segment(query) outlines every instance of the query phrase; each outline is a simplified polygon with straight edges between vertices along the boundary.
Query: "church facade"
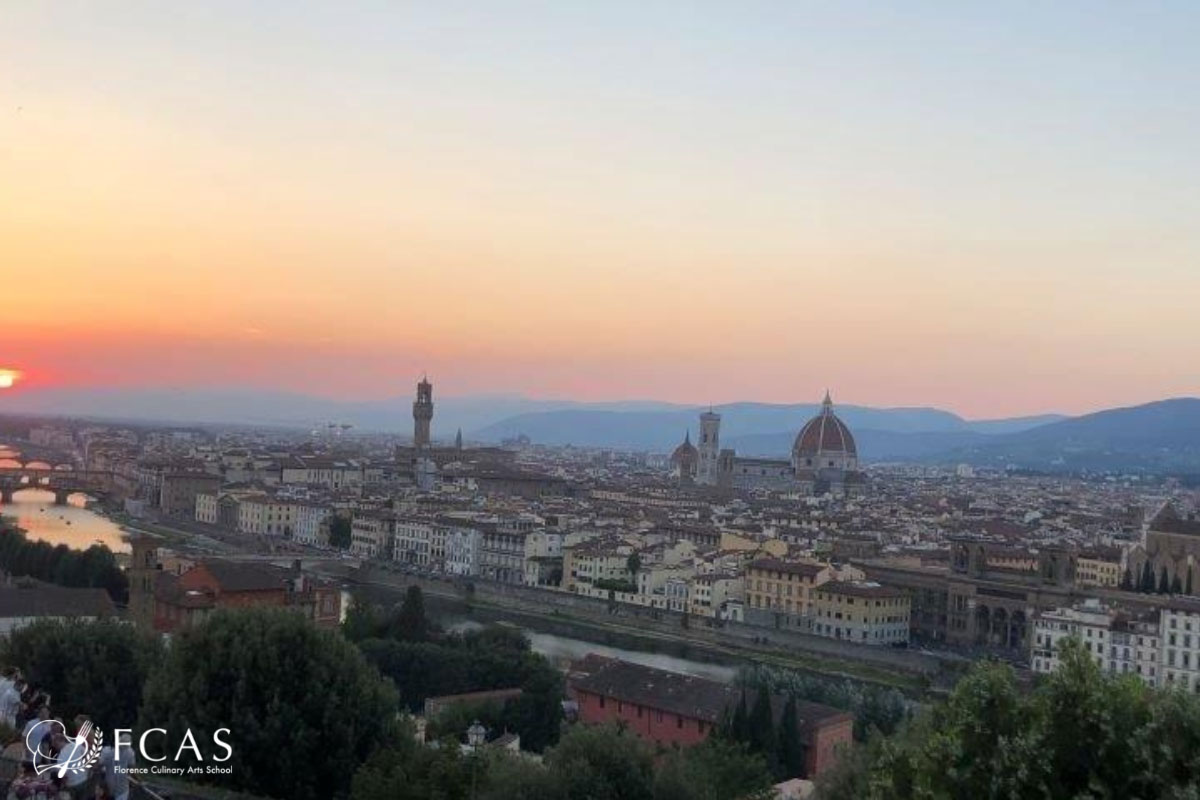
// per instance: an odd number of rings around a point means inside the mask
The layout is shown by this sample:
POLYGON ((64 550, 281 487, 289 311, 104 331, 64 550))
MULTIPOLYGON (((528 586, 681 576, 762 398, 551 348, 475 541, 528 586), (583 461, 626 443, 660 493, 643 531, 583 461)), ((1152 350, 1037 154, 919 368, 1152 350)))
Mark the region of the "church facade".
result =
POLYGON ((723 488, 795 491, 808 495, 856 496, 865 489, 865 476, 859 469, 856 444, 850 430, 834 412, 831 398, 827 393, 818 414, 805 424, 795 438, 790 459, 774 459, 739 457, 733 449, 719 447, 720 415, 710 409, 700 415, 700 434, 697 445, 691 444, 690 430, 670 458, 673 475, 682 482, 723 488))

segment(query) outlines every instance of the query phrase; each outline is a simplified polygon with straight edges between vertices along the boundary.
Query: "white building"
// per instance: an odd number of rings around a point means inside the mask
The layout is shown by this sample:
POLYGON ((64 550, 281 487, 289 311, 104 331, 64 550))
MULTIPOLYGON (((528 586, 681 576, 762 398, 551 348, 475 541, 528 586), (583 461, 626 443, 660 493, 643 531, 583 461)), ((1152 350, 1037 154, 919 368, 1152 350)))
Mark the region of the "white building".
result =
POLYGON ((394 528, 394 520, 383 514, 355 514, 352 520, 350 552, 354 555, 364 558, 392 557, 392 539, 394 528))
POLYGON ((1200 600, 1180 597, 1173 598, 1170 605, 1162 611, 1160 632, 1162 656, 1163 687, 1179 686, 1188 691, 1200 693, 1200 600))
MULTIPOLYGON (((429 568, 433 560, 432 555, 436 524, 431 521, 411 518, 404 518, 396 520, 394 542, 393 559, 398 562, 429 568)), ((441 537, 443 542, 443 558, 444 560, 444 532, 441 537)))
POLYGON ((563 546, 564 534, 558 531, 536 530, 527 534, 524 541, 524 583, 530 586, 558 586, 561 582, 563 559, 563 546))
POLYGON ((195 519, 199 522, 214 525, 218 524, 218 494, 214 493, 210 494, 204 493, 196 495, 195 519))
POLYGON ((294 503, 296 511, 293 533, 293 539, 299 543, 312 546, 324 547, 328 545, 329 529, 329 522, 332 516, 332 511, 327 505, 309 501, 298 501, 294 503))
POLYGON ((290 538, 293 534, 297 513, 297 506, 295 501, 277 498, 264 494, 240 497, 238 509, 238 531, 246 534, 290 538))
POLYGON ((533 522, 518 518, 484 526, 480 552, 479 574, 487 579, 505 583, 523 584, 525 580, 525 541, 533 522))
POLYGON ((478 530, 472 528, 457 526, 451 526, 446 529, 444 568, 449 575, 472 576, 479 574, 480 555, 482 536, 478 530))
POLYGON ((1103 605, 1099 600, 1092 598, 1071 608, 1061 608, 1043 612, 1035 617, 1032 641, 1031 664, 1033 671, 1044 674, 1052 673, 1060 665, 1060 650, 1063 639, 1072 638, 1078 639, 1103 672, 1110 675, 1137 674, 1150 686, 1161 685, 1161 653, 1158 621, 1150 618, 1136 618, 1103 605))
POLYGON ((362 464, 349 460, 340 460, 325 458, 289 457, 280 463, 280 482, 284 484, 298 484, 322 486, 331 489, 339 489, 362 485, 364 481, 364 468, 362 464))

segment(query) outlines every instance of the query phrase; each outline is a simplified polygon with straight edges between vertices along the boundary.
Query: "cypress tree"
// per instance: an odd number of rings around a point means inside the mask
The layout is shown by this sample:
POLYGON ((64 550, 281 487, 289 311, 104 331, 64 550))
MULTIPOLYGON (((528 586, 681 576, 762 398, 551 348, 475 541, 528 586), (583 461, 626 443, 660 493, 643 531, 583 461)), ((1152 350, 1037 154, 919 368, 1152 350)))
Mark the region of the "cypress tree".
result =
POLYGON ((747 709, 745 688, 743 686, 739 702, 732 717, 730 728, 731 736, 730 738, 737 742, 746 743, 749 739, 749 722, 747 709))
POLYGON ((1165 566, 1163 566, 1160 571, 1160 575, 1158 585, 1158 594, 1167 594, 1169 590, 1169 580, 1167 571, 1165 566))
POLYGON ((759 685, 758 693, 748 719, 748 730, 750 749, 763 755, 767 761, 769 771, 777 775, 778 764, 775 727, 771 706, 770 693, 765 683, 759 685))
POLYGON ((1123 574, 1119 588, 1125 591, 1130 591, 1133 589, 1132 582, 1132 576, 1129 567, 1126 567, 1123 574))
POLYGON ((1171 593, 1176 595, 1181 594, 1183 589, 1181 581, 1178 575, 1175 575, 1171 582, 1171 593))
POLYGON ((1193 594, 1193 567, 1189 566, 1186 579, 1185 592, 1189 596, 1193 594))
POLYGON ((1139 586, 1139 591, 1147 593, 1154 591, 1154 586, 1152 568, 1148 558, 1143 564, 1141 580, 1139 586))
POLYGON ((779 769, 775 778, 782 780, 799 777, 804 773, 804 752, 797 721, 797 704, 795 695, 789 695, 779 727, 778 748, 778 759, 779 769))

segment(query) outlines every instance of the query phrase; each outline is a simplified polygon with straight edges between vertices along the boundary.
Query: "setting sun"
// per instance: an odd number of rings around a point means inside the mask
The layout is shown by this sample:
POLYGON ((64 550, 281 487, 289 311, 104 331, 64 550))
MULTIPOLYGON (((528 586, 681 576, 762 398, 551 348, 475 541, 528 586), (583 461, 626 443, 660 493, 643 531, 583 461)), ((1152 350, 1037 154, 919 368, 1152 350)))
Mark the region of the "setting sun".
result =
POLYGON ((19 376, 18 372, 11 370, 0 370, 0 389, 7 389, 12 387, 16 383, 19 376))

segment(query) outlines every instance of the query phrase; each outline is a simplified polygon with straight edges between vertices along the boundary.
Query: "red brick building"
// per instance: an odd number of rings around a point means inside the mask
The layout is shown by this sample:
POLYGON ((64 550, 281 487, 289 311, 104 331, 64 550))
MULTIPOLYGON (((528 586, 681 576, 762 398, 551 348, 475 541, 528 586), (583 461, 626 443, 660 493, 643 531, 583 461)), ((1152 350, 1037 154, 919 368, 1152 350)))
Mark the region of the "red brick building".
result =
MULTIPOLYGON (((580 722, 595 724, 619 721, 644 738, 665 745, 689 746, 699 743, 709 736, 727 710, 732 710, 740 698, 736 687, 706 679, 652 668, 592 654, 574 664, 568 679, 569 692, 577 704, 580 722)), ((798 702, 797 707, 798 726, 805 751, 806 777, 813 778, 824 772, 835 762, 839 750, 852 744, 853 714, 816 703, 798 702)), ((778 721, 785 705, 785 697, 772 697, 772 709, 778 721)))
POLYGON ((287 569, 269 564, 237 562, 212 559, 200 562, 178 576, 159 572, 154 588, 154 627, 157 631, 169 633, 203 620, 217 608, 280 607, 295 609, 319 625, 332 627, 339 623, 341 611, 340 590, 334 585, 305 576, 297 568, 287 569))

